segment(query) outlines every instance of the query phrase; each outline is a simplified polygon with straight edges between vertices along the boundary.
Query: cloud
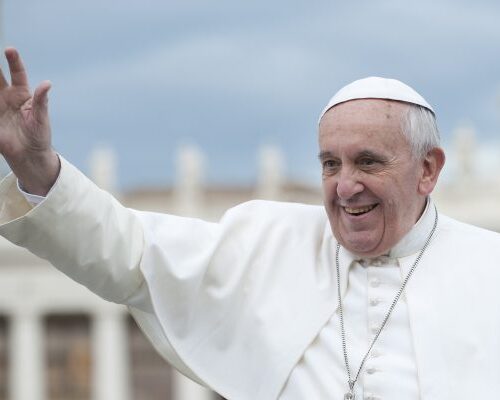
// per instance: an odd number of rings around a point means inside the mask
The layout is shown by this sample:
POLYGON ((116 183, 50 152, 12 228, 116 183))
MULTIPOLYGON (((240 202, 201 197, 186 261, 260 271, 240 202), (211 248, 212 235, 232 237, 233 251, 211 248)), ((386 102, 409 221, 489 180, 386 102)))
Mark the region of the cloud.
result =
MULTIPOLYGON (((256 145, 269 139, 284 148, 287 158, 295 160, 291 168, 297 173, 316 168, 315 156, 304 156, 304 151, 314 154, 314 135, 316 115, 336 89, 354 79, 370 75, 390 76, 404 80, 421 92, 438 110, 442 130, 446 136, 463 116, 472 120, 482 136, 498 133, 499 123, 496 100, 500 84, 498 47, 500 32, 497 17, 500 13, 500 3, 495 1, 425 0, 411 3, 394 0, 345 2, 266 1, 240 2, 225 0, 214 2, 200 1, 81 1, 53 0, 49 2, 5 0, 5 29, 10 41, 23 49, 33 82, 48 78, 55 82, 51 98, 55 128, 59 147, 78 159, 87 142, 96 140, 110 143, 119 149, 122 159, 163 162, 165 151, 187 136, 207 149, 219 164, 213 167, 222 174, 227 173, 227 155, 242 151, 256 153, 256 145), (139 149, 150 157, 135 154, 139 149)), ((130 176, 141 172, 130 171, 133 162, 122 164, 130 176)), ((231 172, 245 174, 243 162, 231 172)))

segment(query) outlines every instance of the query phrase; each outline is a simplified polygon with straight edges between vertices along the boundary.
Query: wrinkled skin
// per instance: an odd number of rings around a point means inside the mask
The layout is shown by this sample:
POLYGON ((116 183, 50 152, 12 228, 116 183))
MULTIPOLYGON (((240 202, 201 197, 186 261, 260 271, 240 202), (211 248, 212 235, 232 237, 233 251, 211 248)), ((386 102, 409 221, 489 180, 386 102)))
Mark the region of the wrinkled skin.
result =
POLYGON ((15 48, 8 48, 5 53, 8 62, 11 81, 7 81, 6 75, 0 69, 0 151, 19 180, 24 189, 30 193, 45 196, 57 178, 60 166, 58 157, 51 144, 51 133, 48 112, 48 92, 50 88, 50 82, 46 81, 41 83, 32 94, 29 87, 27 74, 20 56, 15 48))
POLYGON ((445 159, 443 151, 439 148, 432 149, 423 159, 413 158, 409 144, 401 131, 403 113, 407 110, 408 105, 402 102, 377 99, 362 99, 345 102, 335 106, 324 115, 320 123, 319 136, 320 158, 322 168, 324 203, 333 233, 340 244, 353 253, 366 257, 373 257, 385 254, 409 231, 422 214, 427 196, 431 193, 434 188, 445 159))

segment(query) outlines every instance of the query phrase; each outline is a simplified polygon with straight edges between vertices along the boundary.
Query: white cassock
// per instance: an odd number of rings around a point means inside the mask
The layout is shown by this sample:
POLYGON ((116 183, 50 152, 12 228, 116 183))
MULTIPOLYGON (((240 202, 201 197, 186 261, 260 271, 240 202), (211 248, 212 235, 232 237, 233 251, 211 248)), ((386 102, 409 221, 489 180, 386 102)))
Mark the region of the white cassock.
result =
MULTIPOLYGON (((342 399, 347 387, 339 336, 335 266, 335 241, 323 207, 260 201, 249 202, 229 210, 218 223, 125 209, 109 195, 96 187, 62 158, 62 168, 58 181, 42 204, 33 209, 19 191, 14 176, 7 177, 0 186, 0 235, 52 262, 55 266, 105 299, 126 305, 159 352, 183 373, 232 400, 255 400, 342 399)), ((454 400, 477 398, 500 399, 500 235, 461 223, 440 215, 437 231, 367 364, 358 384, 359 398, 387 400, 403 399, 454 400)), ((340 253, 341 289, 344 300, 350 359, 353 369, 357 368, 374 330, 382 319, 398 287, 414 261, 434 222, 434 208, 430 207, 408 235, 385 257, 374 260, 361 260, 343 249, 340 253)))

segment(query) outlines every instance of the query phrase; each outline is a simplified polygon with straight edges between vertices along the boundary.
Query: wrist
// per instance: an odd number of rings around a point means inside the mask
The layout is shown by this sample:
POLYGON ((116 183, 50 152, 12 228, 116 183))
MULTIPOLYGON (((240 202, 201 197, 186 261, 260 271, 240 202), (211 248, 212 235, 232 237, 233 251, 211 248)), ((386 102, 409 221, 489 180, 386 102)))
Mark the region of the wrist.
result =
POLYGON ((56 152, 52 149, 46 153, 28 157, 24 163, 17 168, 13 168, 13 172, 18 178, 20 186, 27 192, 34 195, 42 196, 46 196, 58 178, 60 170, 60 161, 56 152))

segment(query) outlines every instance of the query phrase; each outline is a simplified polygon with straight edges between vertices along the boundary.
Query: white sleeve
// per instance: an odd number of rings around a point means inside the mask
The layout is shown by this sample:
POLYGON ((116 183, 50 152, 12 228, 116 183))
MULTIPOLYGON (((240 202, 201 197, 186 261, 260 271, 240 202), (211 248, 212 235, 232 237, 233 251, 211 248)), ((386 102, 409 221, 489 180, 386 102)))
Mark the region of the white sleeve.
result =
POLYGON ((61 168, 59 177, 42 203, 35 207, 30 204, 28 199, 19 190, 16 177, 11 173, 0 184, 0 235, 17 245, 24 247, 36 255, 47 260, 73 279, 86 286, 105 299, 118 303, 126 303, 127 298, 135 293, 143 281, 139 268, 143 245, 143 235, 141 223, 135 213, 122 206, 110 195, 97 187, 79 171, 61 157, 61 168))
POLYGON ((45 196, 41 196, 32 194, 25 191, 23 189, 20 184, 19 180, 17 180, 17 187, 18 189, 21 193, 32 206, 36 206, 44 201, 46 198, 45 196))

